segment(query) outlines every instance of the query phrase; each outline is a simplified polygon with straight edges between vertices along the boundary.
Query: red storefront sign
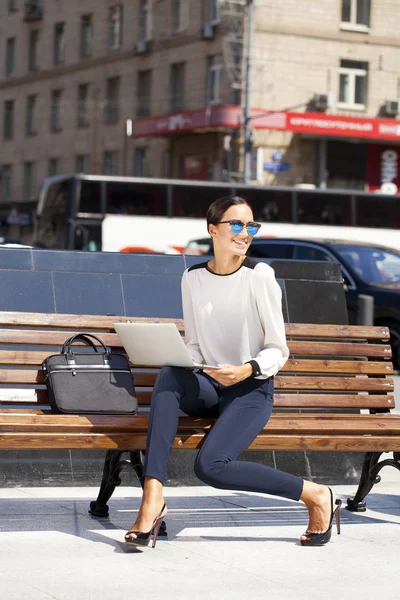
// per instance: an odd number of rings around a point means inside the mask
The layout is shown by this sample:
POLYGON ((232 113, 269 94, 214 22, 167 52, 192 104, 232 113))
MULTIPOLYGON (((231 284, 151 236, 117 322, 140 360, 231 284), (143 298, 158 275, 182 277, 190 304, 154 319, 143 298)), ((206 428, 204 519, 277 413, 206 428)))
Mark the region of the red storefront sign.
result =
MULTIPOLYGON (((281 130, 313 135, 400 141, 400 122, 392 119, 365 118, 334 115, 328 115, 321 113, 274 112, 264 115, 264 109, 252 109, 252 117, 258 117, 252 120, 252 127, 259 129, 281 130)), ((191 131, 224 128, 237 128, 241 127, 242 112, 239 106, 215 106, 197 110, 138 119, 133 122, 132 134, 134 138, 151 136, 164 135, 191 131)))
POLYGON ((375 191, 380 189, 383 184, 394 184, 397 188, 397 193, 400 193, 400 150, 397 146, 393 146, 380 144, 368 144, 367 149, 367 178, 369 191, 375 191))

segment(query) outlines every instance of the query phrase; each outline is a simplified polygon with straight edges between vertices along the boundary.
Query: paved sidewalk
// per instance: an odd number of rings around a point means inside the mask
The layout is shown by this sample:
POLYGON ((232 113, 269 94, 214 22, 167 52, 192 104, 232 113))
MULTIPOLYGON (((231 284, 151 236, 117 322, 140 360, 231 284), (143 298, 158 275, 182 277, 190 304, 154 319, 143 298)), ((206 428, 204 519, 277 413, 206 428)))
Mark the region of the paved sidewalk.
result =
MULTIPOLYGON (((302 504, 254 494, 226 492, 205 487, 166 488, 168 540, 160 540, 155 548, 135 549, 124 545, 122 537, 133 521, 141 490, 130 487, 118 488, 110 503, 110 519, 93 519, 87 512, 89 501, 97 495, 96 488, 36 488, 0 489, 1 514, 0 519, 0 598, 10 600, 118 600, 122 598, 199 599, 213 600, 258 598, 298 600, 348 598, 354 600, 397 599, 400 595, 400 571, 398 567, 398 551, 400 540, 400 473, 388 467, 382 471, 382 481, 370 495, 367 513, 357 514, 342 510, 342 536, 333 535, 331 543, 322 548, 302 548, 297 539, 307 526, 307 513, 302 504)), ((335 493, 344 499, 355 492, 355 486, 334 486, 335 493)))

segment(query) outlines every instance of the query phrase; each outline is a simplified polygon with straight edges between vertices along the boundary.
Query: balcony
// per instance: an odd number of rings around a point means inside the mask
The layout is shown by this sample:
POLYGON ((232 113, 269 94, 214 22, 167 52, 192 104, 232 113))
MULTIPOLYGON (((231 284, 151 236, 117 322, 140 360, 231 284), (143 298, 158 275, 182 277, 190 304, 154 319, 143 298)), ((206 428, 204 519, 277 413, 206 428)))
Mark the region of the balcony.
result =
POLYGON ((25 22, 32 22, 41 21, 43 17, 43 11, 42 2, 39 0, 29 0, 24 3, 23 18, 25 22))

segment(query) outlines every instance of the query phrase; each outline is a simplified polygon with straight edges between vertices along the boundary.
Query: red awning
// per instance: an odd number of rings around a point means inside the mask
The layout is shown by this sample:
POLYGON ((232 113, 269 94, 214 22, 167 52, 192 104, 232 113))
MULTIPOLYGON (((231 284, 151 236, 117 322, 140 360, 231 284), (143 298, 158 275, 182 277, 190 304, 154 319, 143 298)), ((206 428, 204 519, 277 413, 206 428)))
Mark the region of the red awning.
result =
MULTIPOLYGON (((252 120, 252 127, 256 129, 263 129, 289 131, 296 133, 325 136, 359 138, 382 140, 392 140, 400 142, 400 122, 392 119, 354 117, 318 113, 274 112, 264 115, 265 110, 259 109, 252 109, 252 117, 260 116, 252 120)), ((209 129, 234 129, 240 127, 242 114, 240 107, 227 105, 209 107, 193 111, 185 111, 178 113, 141 118, 133 121, 132 134, 133 138, 173 134, 182 132, 205 131, 209 129)))

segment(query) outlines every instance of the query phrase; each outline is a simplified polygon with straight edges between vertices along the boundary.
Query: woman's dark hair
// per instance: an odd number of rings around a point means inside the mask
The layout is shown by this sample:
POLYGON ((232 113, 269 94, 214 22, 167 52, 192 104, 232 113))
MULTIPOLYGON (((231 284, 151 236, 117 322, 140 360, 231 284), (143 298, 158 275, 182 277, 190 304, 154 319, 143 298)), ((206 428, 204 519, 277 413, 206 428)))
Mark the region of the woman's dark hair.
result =
POLYGON ((217 225, 221 220, 226 211, 233 205, 245 204, 251 208, 250 204, 243 198, 238 196, 225 196, 215 200, 209 207, 207 213, 206 217, 207 221, 207 232, 210 224, 217 225))

